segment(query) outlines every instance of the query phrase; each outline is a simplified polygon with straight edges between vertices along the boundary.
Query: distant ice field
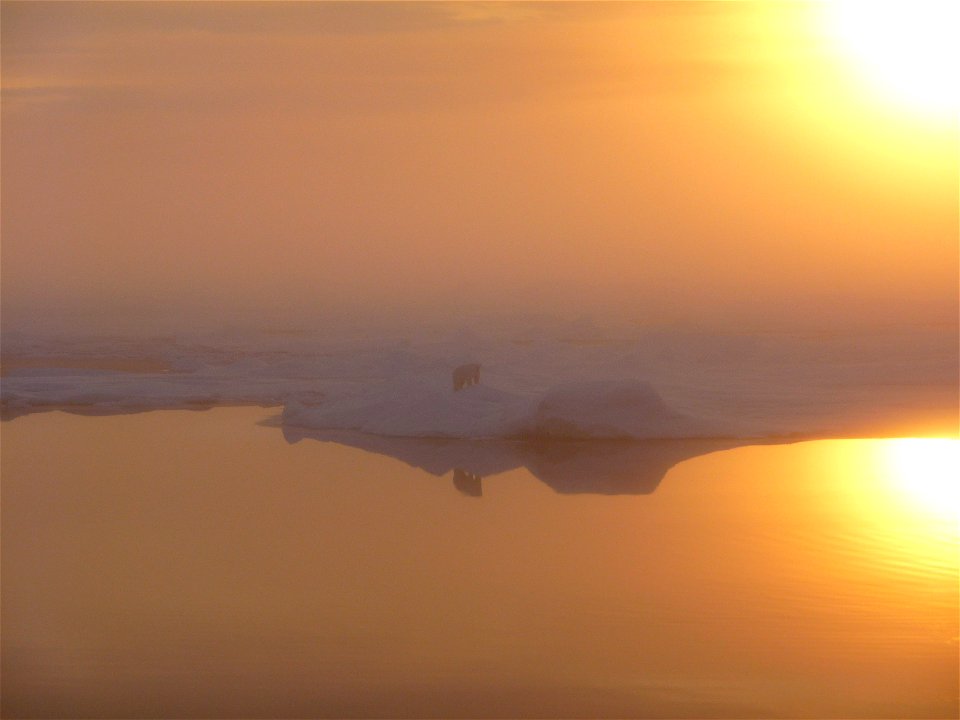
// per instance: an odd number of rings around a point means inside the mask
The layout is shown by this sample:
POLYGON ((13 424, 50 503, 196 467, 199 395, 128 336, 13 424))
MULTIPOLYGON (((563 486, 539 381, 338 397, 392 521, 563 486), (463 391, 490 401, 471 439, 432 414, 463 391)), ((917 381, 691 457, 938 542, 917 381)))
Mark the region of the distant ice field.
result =
POLYGON ((316 330, 195 333, 162 337, 112 337, 12 332, 3 334, 3 376, 0 393, 5 418, 54 408, 99 414, 251 403, 282 408, 282 422, 289 427, 354 431, 397 437, 504 438, 518 437, 633 438, 820 436, 873 436, 903 434, 957 434, 958 409, 958 344, 956 327, 891 328, 842 333, 726 332, 674 327, 607 329, 583 321, 504 329, 425 330, 366 337, 316 330), (453 391, 451 370, 464 363, 481 364, 481 383, 453 391))

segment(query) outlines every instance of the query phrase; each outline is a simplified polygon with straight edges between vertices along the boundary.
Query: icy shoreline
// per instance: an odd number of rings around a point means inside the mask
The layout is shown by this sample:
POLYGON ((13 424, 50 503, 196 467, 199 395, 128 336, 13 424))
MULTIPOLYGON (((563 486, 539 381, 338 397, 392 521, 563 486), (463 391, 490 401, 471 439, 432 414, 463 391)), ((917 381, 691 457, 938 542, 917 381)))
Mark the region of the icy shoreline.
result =
POLYGON ((502 438, 635 439, 710 437, 721 431, 707 423, 672 411, 649 383, 632 380, 582 382, 555 386, 539 397, 529 397, 478 384, 456 393, 429 378, 405 378, 400 381, 382 384, 364 393, 311 407, 294 400, 287 403, 282 414, 283 425, 320 430, 341 429, 391 437, 469 438, 473 439, 502 438))

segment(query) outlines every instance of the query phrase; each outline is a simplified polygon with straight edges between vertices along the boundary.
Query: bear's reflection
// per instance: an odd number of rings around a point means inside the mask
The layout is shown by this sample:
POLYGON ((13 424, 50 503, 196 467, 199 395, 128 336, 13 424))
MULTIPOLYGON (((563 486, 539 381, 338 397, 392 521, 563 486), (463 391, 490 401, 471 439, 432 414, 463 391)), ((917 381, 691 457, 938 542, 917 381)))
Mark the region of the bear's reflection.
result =
POLYGON ((455 468, 453 472, 453 483, 455 488, 465 495, 473 497, 482 497, 482 489, 481 476, 470 473, 460 468, 455 468))
POLYGON ((340 430, 320 431, 283 426, 284 438, 292 444, 306 438, 337 443, 392 457, 437 476, 453 473, 453 486, 466 496, 482 497, 482 478, 522 467, 559 494, 589 493, 609 495, 627 494, 636 495, 653 493, 669 470, 680 462, 704 454, 757 443, 725 439, 657 440, 477 440, 394 438, 340 430))

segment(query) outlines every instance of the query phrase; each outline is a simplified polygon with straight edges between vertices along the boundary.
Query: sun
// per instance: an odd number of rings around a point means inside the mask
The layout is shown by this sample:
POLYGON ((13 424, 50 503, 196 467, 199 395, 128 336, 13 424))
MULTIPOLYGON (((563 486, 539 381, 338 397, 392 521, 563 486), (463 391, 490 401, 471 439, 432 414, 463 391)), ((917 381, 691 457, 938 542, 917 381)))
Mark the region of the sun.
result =
POLYGON ((823 5, 830 33, 868 84, 885 95, 918 112, 955 115, 960 105, 960 76, 957 69, 960 65, 960 2, 956 0, 830 0, 823 5))

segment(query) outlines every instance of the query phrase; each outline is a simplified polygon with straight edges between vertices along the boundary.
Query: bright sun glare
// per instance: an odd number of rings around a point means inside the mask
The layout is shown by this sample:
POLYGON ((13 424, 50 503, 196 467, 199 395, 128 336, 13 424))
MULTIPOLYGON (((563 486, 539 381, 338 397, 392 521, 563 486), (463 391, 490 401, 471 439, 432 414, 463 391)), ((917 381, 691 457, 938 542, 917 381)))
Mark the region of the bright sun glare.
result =
POLYGON ((960 27, 960 0, 833 0, 825 4, 830 27, 840 44, 856 63, 867 82, 915 110, 935 114, 955 113, 960 105, 960 82, 957 69, 960 64, 960 27))
POLYGON ((960 441, 948 439, 927 439, 912 438, 893 440, 886 444, 887 452, 887 466, 897 487, 911 500, 936 515, 956 518, 960 512, 960 441))

